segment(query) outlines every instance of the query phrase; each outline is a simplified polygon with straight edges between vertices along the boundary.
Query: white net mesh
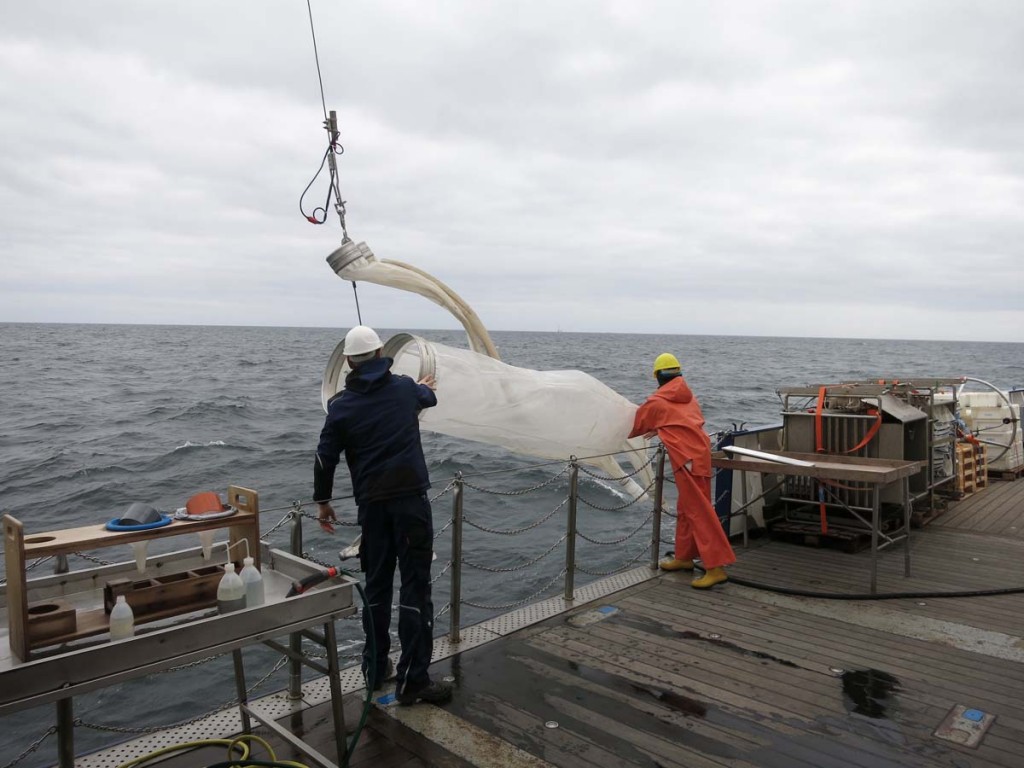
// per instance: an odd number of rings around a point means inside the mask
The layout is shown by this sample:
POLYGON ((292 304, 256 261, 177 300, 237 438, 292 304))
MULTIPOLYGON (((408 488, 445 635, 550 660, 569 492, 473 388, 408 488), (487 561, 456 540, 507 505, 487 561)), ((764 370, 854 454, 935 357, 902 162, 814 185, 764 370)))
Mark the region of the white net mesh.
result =
MULTIPOLYGON (((618 480, 634 496, 640 496, 651 481, 644 440, 626 438, 632 427, 636 405, 583 371, 539 371, 515 367, 478 353, 431 342, 402 333, 386 342, 384 353, 396 359, 392 371, 418 379, 429 372, 435 375, 438 405, 423 412, 421 423, 423 429, 504 447, 510 451, 546 459, 565 460, 574 455, 618 480), (619 464, 624 459, 638 469, 635 482, 619 464)), ((343 382, 343 370, 332 372, 329 366, 325 379, 325 393, 336 391, 343 382)))

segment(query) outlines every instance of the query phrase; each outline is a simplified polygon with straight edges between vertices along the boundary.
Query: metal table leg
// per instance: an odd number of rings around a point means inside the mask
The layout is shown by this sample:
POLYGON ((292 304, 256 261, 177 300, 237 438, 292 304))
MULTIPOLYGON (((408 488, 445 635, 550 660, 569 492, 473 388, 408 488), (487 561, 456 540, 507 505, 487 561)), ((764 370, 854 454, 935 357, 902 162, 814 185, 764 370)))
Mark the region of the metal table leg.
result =
POLYGON ((324 625, 325 647, 327 658, 333 721, 338 761, 339 765, 345 764, 347 749, 346 729, 343 706, 343 700, 340 679, 340 668, 338 659, 336 635, 334 622, 330 621, 324 625))
POLYGON ((248 708, 247 693, 244 668, 242 657, 241 650, 234 650, 232 653, 234 665, 234 672, 237 694, 239 702, 239 708, 242 720, 244 733, 251 734, 251 722, 248 708))
POLYGON ((871 549, 871 569, 870 594, 877 594, 877 572, 878 550, 878 539, 880 520, 880 495, 879 484, 873 484, 872 499, 871 549))
POLYGON ((904 514, 904 533, 905 577, 910 577, 911 573, 910 556, 910 538, 911 524, 912 504, 910 492, 910 482, 909 477, 905 477, 902 481, 904 514))
POLYGON ((749 515, 746 509, 748 501, 748 495, 746 479, 746 471, 740 470, 741 494, 741 501, 743 512, 743 549, 748 548, 748 525, 749 515))

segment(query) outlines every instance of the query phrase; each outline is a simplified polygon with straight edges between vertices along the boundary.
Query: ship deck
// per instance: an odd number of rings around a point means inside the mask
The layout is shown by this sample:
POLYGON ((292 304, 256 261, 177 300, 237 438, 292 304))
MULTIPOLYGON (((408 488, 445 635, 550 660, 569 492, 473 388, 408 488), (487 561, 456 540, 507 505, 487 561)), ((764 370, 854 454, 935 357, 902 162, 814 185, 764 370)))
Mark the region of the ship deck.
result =
MULTIPOLYGON (((554 598, 543 611, 532 607, 517 624, 506 616, 466 630, 461 644, 438 641, 432 675, 454 679, 455 695, 450 705, 400 708, 381 696, 350 765, 405 767, 430 765, 515 766, 749 766, 874 768, 878 766, 1021 766, 1024 758, 1024 593, 952 598, 919 597, 866 600, 812 598, 739 584, 746 580, 782 589, 856 595, 867 592, 871 555, 755 539, 730 570, 734 581, 706 592, 689 588, 689 576, 638 569, 601 592, 601 586, 582 588, 573 604, 554 598), (949 715, 968 710, 960 728, 949 728, 949 715), (973 734, 981 740, 973 747, 943 737, 966 739, 973 734)), ((997 483, 959 502, 911 537, 912 576, 904 579, 902 545, 879 554, 879 593, 890 594, 1024 588, 1024 482, 997 483)), ((323 704, 304 713, 305 740, 328 755, 332 740, 323 704)), ((358 694, 351 695, 347 710, 349 727, 358 720, 358 694)), ((192 754, 178 765, 197 765, 192 754)))

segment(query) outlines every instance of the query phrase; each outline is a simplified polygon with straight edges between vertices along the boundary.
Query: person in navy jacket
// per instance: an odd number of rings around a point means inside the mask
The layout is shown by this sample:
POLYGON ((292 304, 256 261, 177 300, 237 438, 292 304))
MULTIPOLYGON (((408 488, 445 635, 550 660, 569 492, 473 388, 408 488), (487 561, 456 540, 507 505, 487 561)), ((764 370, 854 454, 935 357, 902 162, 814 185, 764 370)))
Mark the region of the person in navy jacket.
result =
MULTIPOLYGON (((365 326, 356 326, 346 335, 344 351, 351 369, 343 390, 328 401, 326 422, 321 432, 314 468, 314 492, 321 529, 332 534, 337 517, 330 503, 336 466, 343 452, 351 477, 361 530, 360 563, 366 574, 366 593, 372 619, 376 664, 375 688, 394 674, 388 657, 394 573, 397 562, 401 578, 398 633, 401 646, 396 678, 396 697, 400 704, 446 701, 452 694, 447 684, 431 681, 428 672, 433 640, 433 609, 430 574, 433 551, 433 530, 431 509, 427 494, 430 483, 420 437, 418 416, 423 409, 437 405, 432 375, 417 381, 391 372, 393 359, 381 356, 382 345, 376 332, 365 326)), ((363 654, 363 669, 368 681, 371 659, 370 618, 364 609, 363 624, 367 639, 363 654)))

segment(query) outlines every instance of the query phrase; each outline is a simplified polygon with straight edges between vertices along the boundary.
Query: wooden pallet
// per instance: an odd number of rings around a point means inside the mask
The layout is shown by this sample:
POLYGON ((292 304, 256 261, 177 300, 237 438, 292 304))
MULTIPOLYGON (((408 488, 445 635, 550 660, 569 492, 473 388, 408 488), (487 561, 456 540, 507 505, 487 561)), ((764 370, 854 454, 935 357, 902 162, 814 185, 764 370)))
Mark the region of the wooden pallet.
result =
POLYGON ((957 482, 956 489, 959 494, 969 495, 988 486, 987 451, 986 446, 982 445, 976 446, 970 443, 958 443, 956 447, 957 453, 957 482))
POLYGON ((855 553, 870 547, 871 541, 871 532, 830 526, 827 534, 822 534, 820 525, 788 521, 773 524, 770 529, 770 537, 775 540, 815 547, 839 549, 851 553, 855 553))
POLYGON ((1012 469, 991 471, 989 477, 994 480, 1011 481, 1015 481, 1024 475, 1024 464, 1023 464, 1012 469))
POLYGON ((915 505, 911 513, 911 527, 918 529, 925 527, 946 512, 950 500, 955 500, 963 495, 956 492, 953 497, 941 496, 936 495, 934 500, 935 506, 931 507, 923 504, 919 506, 915 505))

